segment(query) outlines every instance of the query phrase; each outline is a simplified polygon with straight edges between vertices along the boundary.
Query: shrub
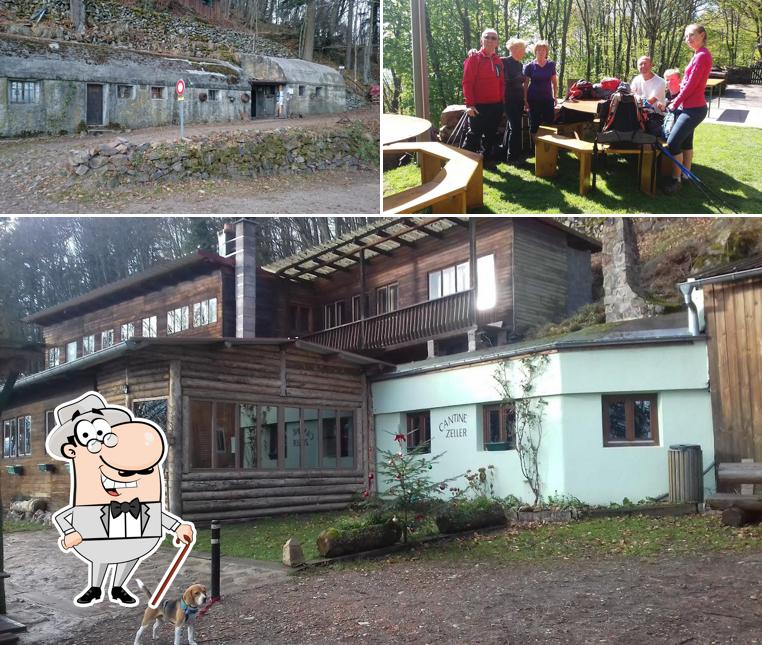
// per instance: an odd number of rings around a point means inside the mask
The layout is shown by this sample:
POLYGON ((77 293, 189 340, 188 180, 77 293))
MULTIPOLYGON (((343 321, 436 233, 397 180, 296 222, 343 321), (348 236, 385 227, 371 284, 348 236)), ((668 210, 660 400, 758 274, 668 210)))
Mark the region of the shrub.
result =
POLYGON ((442 508, 436 516, 436 523, 440 533, 452 533, 494 526, 503 526, 508 522, 503 505, 500 501, 486 497, 481 496, 474 499, 464 499, 454 500, 442 508))

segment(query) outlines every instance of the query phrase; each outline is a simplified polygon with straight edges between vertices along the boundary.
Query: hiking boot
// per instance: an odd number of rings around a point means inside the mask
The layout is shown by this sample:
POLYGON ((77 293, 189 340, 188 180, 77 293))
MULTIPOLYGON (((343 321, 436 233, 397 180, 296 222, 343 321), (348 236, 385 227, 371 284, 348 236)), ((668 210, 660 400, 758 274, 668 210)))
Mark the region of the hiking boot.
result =
POLYGON ((664 186, 663 191, 665 194, 670 195, 674 194, 682 188, 682 184, 677 178, 673 178, 664 186))

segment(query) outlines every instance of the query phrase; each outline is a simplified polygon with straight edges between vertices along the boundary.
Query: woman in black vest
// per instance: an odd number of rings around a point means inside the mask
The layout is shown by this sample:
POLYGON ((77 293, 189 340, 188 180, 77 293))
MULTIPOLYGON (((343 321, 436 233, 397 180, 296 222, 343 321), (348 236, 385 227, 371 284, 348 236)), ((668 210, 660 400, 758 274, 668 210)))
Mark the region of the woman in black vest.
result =
POLYGON ((507 163, 512 164, 518 163, 524 158, 522 130, 522 125, 524 110, 524 78, 522 60, 526 51, 526 42, 517 38, 512 38, 505 44, 510 56, 502 58, 505 78, 505 90, 504 103, 507 119, 504 140, 507 144, 507 163))

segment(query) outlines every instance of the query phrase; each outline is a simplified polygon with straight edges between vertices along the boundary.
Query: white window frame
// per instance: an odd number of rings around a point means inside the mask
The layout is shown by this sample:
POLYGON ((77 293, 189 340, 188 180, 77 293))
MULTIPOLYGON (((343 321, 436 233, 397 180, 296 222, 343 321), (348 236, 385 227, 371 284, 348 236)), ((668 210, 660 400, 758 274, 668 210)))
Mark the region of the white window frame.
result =
POLYGON ((53 347, 48 349, 48 367, 54 367, 60 365, 60 347, 53 347))
POLYGON ((83 357, 91 354, 95 352, 95 336, 96 335, 93 334, 82 337, 82 355, 83 357))
POLYGON ((17 435, 16 446, 17 456, 30 456, 32 453, 31 437, 32 431, 31 415, 26 415, 17 417, 17 435), (24 451, 21 450, 22 444, 22 435, 24 439, 23 443, 24 451))
POLYGON ((153 315, 142 319, 142 337, 157 337, 157 316, 153 315))
POLYGON ((39 104, 40 100, 40 82, 17 79, 8 79, 8 99, 10 104, 19 105, 39 104))
POLYGON ((193 304, 193 327, 199 327, 216 323, 217 321, 217 300, 216 297, 193 304))
POLYGON ((77 359, 77 341, 75 340, 66 344, 66 362, 68 363, 73 361, 77 359), (73 355, 71 354, 73 349, 73 355))
POLYGON ((189 328, 189 307, 187 306, 182 306, 167 312, 167 327, 166 334, 170 335, 182 332, 189 328))
POLYGON ((106 330, 101 332, 101 349, 105 349, 114 346, 114 329, 106 330))
POLYGON ((134 322, 129 322, 121 325, 120 330, 120 340, 124 341, 130 338, 133 338, 135 334, 134 322))
MULTIPOLYGON (((448 266, 432 271, 428 273, 428 299, 432 300, 468 290, 470 287, 470 262, 466 261, 458 264, 448 266)), ((477 268, 479 260, 477 258, 477 268)))

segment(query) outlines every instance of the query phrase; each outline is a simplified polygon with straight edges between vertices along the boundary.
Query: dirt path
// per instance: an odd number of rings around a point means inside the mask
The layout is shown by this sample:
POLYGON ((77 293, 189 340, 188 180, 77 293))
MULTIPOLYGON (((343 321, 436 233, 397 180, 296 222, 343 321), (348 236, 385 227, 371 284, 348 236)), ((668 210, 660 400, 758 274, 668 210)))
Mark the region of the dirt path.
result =
MULTIPOLYGON (((226 597, 199 622, 198 643, 265 643, 269 644, 390 643, 548 644, 553 643, 588 644, 592 643, 696 645, 714 643, 762 643, 762 593, 759 584, 762 573, 762 553, 703 556, 697 559, 665 555, 652 560, 610 559, 599 561, 555 561, 550 563, 497 566, 491 563, 435 563, 407 560, 341 570, 328 569, 226 597)), ((138 611, 125 612, 111 620, 71 634, 63 643, 130 643, 138 624, 138 611)), ((170 642, 170 631, 164 629, 161 642, 170 642)))
MULTIPOLYGON (((176 183, 153 184, 109 191, 88 192, 71 183, 62 165, 68 151, 111 141, 117 133, 95 137, 62 136, 0 141, 0 212, 9 213, 273 213, 377 213, 379 209, 379 176, 377 172, 329 171, 308 175, 288 175, 255 179, 184 180, 176 183)), ((231 132, 243 130, 272 130, 278 128, 322 128, 332 125, 345 116, 377 128, 378 108, 366 108, 341 115, 320 115, 298 119, 276 119, 230 124, 203 124, 190 126, 185 130, 188 138, 219 132, 231 132)), ((134 131, 121 135, 136 143, 169 141, 176 140, 179 131, 176 125, 134 131)))

